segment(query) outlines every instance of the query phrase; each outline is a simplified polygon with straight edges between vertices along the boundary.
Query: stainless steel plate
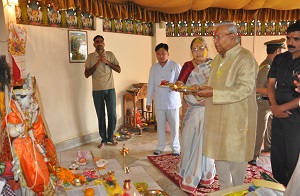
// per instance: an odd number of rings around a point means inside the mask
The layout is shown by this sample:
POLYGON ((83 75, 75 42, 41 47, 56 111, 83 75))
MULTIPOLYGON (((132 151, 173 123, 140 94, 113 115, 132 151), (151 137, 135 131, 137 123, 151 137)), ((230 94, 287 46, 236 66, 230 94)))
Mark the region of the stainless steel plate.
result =
POLYGON ((71 164, 67 167, 71 170, 78 170, 79 169, 79 165, 74 163, 71 164))

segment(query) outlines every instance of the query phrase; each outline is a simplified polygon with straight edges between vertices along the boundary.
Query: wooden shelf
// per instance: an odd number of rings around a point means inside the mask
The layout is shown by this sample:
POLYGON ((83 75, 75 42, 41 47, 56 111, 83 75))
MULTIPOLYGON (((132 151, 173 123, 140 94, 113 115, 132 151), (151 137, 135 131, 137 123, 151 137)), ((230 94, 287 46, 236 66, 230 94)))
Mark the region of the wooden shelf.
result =
POLYGON ((142 123, 153 124, 155 121, 154 108, 154 104, 152 100, 152 102, 151 111, 147 111, 146 108, 146 102, 145 104, 147 93, 147 84, 143 83, 142 82, 141 88, 135 88, 127 90, 128 94, 127 92, 123 97, 123 107, 124 123, 124 127, 131 129, 134 129, 139 130, 140 135, 142 135, 142 132, 143 126, 138 125, 136 111, 140 112, 142 123))

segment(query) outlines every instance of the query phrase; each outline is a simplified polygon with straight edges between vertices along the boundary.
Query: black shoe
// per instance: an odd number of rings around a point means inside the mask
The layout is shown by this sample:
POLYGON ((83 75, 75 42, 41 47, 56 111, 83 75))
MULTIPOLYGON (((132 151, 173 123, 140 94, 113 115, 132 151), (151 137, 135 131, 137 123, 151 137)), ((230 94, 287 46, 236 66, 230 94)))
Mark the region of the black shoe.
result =
POLYGON ((256 160, 252 160, 247 163, 255 166, 257 165, 256 160))
POLYGON ((155 155, 159 155, 163 153, 163 152, 159 150, 156 150, 152 153, 155 155))

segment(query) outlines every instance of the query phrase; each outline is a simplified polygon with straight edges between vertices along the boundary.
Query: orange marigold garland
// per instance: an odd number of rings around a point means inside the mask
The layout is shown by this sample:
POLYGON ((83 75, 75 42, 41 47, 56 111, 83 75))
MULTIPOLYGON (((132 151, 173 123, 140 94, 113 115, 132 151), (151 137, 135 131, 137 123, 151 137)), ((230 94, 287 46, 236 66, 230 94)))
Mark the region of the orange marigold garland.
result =
POLYGON ((61 167, 60 173, 60 177, 59 179, 65 182, 72 182, 75 178, 75 176, 69 169, 61 167))
POLYGON ((86 178, 84 176, 76 174, 73 174, 72 171, 66 168, 62 167, 60 167, 60 169, 59 176, 57 173, 57 178, 65 183, 72 183, 72 181, 73 181, 77 178, 81 181, 86 182, 86 178))

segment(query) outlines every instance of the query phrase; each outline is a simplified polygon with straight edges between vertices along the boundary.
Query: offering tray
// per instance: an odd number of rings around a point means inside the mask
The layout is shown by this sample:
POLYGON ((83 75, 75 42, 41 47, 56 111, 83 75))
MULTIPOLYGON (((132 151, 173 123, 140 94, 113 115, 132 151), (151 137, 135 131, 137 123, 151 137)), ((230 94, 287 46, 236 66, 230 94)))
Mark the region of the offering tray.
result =
POLYGON ((76 187, 79 187, 83 185, 84 183, 84 182, 78 179, 76 179, 70 183, 72 184, 72 185, 76 187))
POLYGON ((68 167, 70 170, 78 170, 79 169, 79 165, 75 163, 70 164, 68 167))
POLYGON ((143 192, 147 191, 148 187, 148 184, 145 182, 135 182, 134 185, 136 189, 137 189, 139 193, 145 193, 143 192))
POLYGON ((82 162, 76 161, 75 163, 80 166, 83 166, 87 164, 88 162, 89 161, 82 162))
POLYGON ((169 81, 166 80, 162 80, 159 86, 161 88, 170 88, 174 86, 174 84, 169 82, 169 81))
POLYGON ((141 196, 169 196, 169 194, 164 191, 160 190, 149 190, 145 191, 142 195, 141 193, 141 196))
POLYGON ((170 88, 170 86, 166 85, 159 85, 160 88, 170 88))
POLYGON ((169 88, 172 89, 170 90, 181 92, 188 92, 192 93, 194 92, 198 92, 198 88, 193 86, 182 86, 178 87, 175 85, 169 88))
POLYGON ((100 158, 100 159, 96 161, 96 163, 97 167, 101 167, 99 168, 104 167, 105 167, 105 165, 109 162, 107 160, 103 159, 100 158))
POLYGON ((178 88, 174 89, 176 88, 171 88, 171 90, 181 92, 190 92, 191 93, 198 92, 198 90, 194 89, 182 88, 178 88))

